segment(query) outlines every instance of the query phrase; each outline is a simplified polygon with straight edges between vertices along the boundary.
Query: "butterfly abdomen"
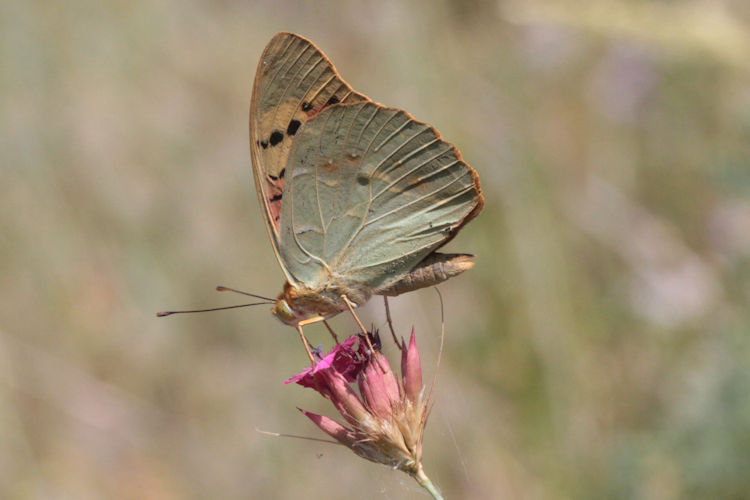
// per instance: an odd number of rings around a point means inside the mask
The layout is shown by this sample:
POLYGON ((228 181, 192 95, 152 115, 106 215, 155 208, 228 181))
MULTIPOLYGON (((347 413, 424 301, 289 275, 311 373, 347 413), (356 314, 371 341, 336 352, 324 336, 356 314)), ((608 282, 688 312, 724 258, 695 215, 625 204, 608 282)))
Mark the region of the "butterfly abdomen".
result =
POLYGON ((382 288, 375 291, 376 294, 390 296, 394 296, 414 290, 435 285, 461 273, 471 268, 475 264, 471 259, 475 256, 468 254, 445 254, 434 252, 429 255, 410 271, 402 276, 398 281, 389 284, 382 288))

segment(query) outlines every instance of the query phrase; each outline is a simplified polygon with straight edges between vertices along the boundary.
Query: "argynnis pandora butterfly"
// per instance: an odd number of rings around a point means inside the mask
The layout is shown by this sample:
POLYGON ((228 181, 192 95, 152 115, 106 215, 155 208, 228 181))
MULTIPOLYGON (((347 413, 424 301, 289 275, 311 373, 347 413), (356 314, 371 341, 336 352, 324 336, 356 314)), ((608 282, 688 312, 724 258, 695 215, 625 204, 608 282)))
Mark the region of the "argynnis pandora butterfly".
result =
POLYGON ((311 42, 293 33, 279 33, 271 39, 260 59, 254 83, 250 112, 250 143, 255 184, 272 244, 287 281, 273 308, 274 315, 287 324, 300 325, 328 317, 347 309, 346 299, 360 306, 374 294, 390 296, 436 284, 473 266, 470 254, 440 254, 435 251, 455 236, 459 229, 481 211, 483 204, 477 173, 461 159, 461 154, 434 129, 401 110, 384 106, 353 90, 339 75, 328 58, 311 42))

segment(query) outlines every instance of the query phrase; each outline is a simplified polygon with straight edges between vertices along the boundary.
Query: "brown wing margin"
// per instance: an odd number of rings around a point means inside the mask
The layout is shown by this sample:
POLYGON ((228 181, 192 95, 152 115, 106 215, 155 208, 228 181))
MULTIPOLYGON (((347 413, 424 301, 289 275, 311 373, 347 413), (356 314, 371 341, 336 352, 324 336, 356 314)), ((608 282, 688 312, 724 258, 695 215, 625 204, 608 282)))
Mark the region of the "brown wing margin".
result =
POLYGON ((251 158, 256 189, 263 210, 268 232, 277 257, 284 268, 278 249, 278 230, 284 191, 286 165, 293 138, 305 122, 327 107, 342 103, 350 103, 370 100, 365 96, 356 92, 342 79, 329 59, 310 41, 296 34, 283 32, 275 35, 267 45, 259 61, 253 87, 249 118, 251 158))

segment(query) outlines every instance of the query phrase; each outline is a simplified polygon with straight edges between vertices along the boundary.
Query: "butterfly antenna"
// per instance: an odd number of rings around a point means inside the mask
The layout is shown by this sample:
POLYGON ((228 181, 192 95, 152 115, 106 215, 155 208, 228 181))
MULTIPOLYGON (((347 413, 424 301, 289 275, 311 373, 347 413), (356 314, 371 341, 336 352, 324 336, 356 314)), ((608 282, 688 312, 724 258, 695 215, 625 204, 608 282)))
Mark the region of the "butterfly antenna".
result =
POLYGON ((275 304, 275 299, 270 298, 250 293, 235 289, 223 286, 217 286, 216 289, 218 291, 228 291, 259 299, 268 301, 275 304))
POLYGON ((259 302, 255 303, 251 303, 229 306, 213 308, 203 309, 190 310, 168 311, 164 311, 156 313, 156 317, 163 317, 175 314, 196 313, 203 312, 207 312, 231 309, 259 305, 266 305, 274 303, 272 302, 259 302))

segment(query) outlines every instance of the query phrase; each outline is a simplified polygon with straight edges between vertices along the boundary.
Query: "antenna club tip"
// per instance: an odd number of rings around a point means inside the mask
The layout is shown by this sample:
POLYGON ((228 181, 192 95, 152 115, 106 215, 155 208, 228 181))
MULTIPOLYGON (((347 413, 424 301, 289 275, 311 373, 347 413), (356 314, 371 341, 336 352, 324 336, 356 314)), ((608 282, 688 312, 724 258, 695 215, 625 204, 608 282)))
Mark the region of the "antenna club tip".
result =
POLYGON ((228 289, 224 286, 217 286, 216 289, 218 291, 228 291, 228 289))
POLYGON ((163 317, 168 316, 172 314, 172 312, 168 311, 163 311, 161 312, 157 312, 156 315, 158 317, 163 317))

